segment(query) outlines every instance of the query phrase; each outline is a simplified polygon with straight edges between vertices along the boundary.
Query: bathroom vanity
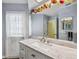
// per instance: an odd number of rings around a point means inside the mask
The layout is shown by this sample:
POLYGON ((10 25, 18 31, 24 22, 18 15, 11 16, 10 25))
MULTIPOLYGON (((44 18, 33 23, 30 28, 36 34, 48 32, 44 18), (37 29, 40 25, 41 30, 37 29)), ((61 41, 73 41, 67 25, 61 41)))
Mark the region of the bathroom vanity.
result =
MULTIPOLYGON (((35 39, 27 39, 19 42, 20 44, 20 59, 76 59, 77 57, 77 52, 75 43, 70 43, 73 44, 71 45, 75 47, 67 47, 68 46, 64 44, 66 43, 64 43, 63 47, 62 44, 57 44, 57 42, 53 41, 51 41, 56 43, 44 43, 39 40, 35 39)), ((49 39, 49 41, 50 41, 50 40, 49 39)), ((60 42, 61 42, 61 41, 60 40, 60 42)))

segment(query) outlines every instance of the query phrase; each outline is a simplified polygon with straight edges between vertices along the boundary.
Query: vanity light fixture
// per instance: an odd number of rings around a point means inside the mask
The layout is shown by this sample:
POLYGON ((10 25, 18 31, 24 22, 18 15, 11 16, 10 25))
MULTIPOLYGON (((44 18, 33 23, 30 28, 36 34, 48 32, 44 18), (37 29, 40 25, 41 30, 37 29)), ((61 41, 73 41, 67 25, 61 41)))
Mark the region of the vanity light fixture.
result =
POLYGON ((51 2, 49 1, 47 2, 46 2, 43 4, 39 6, 38 7, 31 10, 32 13, 38 13, 43 11, 49 8, 51 8, 51 2))
POLYGON ((56 3, 64 4, 67 3, 65 4, 69 3, 72 3, 76 1, 77 0, 50 0, 52 4, 58 4, 56 3))

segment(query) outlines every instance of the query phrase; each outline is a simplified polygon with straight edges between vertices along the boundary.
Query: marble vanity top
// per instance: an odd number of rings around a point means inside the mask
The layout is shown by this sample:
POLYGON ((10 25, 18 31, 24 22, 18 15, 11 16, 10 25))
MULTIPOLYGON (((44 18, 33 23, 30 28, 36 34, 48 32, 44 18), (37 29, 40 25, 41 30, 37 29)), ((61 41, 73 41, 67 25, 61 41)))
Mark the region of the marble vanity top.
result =
POLYGON ((54 44, 51 46, 47 44, 40 42, 40 40, 32 39, 26 39, 22 41, 20 41, 21 44, 25 44, 24 45, 29 47, 45 55, 55 59, 77 59, 77 49, 73 48, 71 48, 59 45, 55 44, 54 44))

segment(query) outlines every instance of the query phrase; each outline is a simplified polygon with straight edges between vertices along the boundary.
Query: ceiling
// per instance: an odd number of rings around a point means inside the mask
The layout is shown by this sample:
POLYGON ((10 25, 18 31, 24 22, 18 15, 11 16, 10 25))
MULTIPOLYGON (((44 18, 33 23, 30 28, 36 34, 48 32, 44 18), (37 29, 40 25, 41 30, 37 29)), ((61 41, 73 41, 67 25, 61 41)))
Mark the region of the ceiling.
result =
POLYGON ((2 3, 27 3, 28 0, 2 0, 2 3))
POLYGON ((28 0, 29 10, 30 10, 41 5, 42 4, 43 4, 47 1, 49 0, 43 0, 40 2, 39 3, 34 0, 28 0))

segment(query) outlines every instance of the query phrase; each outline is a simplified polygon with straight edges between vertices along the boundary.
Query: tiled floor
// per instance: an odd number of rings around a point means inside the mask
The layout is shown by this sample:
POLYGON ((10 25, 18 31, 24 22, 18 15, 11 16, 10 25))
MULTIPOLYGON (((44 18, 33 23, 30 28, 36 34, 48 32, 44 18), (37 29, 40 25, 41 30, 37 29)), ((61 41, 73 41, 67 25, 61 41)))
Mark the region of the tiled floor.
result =
POLYGON ((4 59, 20 59, 18 58, 1 58, 4 59))

